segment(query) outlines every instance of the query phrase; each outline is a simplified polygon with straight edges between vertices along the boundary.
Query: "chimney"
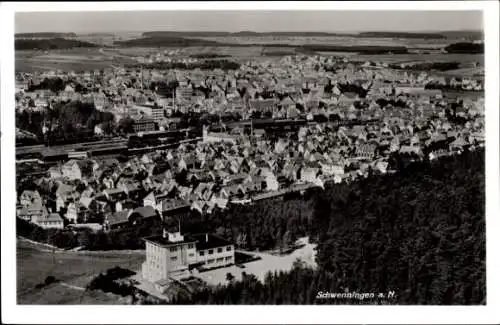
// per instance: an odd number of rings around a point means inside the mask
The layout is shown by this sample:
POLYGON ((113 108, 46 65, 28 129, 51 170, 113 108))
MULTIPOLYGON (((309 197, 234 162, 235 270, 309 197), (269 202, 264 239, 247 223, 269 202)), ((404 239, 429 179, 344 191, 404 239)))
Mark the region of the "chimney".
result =
POLYGON ((206 242, 208 242, 208 233, 206 233, 206 242))

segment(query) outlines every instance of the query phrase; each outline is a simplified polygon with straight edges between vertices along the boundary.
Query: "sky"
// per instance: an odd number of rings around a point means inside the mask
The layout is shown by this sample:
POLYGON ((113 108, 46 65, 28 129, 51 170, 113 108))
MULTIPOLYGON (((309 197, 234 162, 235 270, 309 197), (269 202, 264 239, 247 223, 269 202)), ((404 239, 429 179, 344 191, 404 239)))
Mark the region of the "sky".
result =
POLYGON ((326 11, 321 11, 151 11, 51 12, 22 12, 15 15, 15 33, 38 32, 71 32, 80 33, 134 31, 225 31, 234 32, 246 30, 259 32, 280 31, 308 31, 335 32, 388 31, 435 31, 458 30, 483 30, 482 11, 326 11))

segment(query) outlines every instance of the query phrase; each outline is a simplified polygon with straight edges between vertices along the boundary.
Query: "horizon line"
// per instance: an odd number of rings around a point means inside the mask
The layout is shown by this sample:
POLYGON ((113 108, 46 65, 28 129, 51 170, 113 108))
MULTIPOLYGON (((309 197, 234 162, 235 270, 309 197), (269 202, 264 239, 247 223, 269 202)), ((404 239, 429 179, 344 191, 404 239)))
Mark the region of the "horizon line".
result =
POLYGON ((46 31, 42 32, 38 31, 20 32, 14 34, 24 34, 61 33, 89 34, 110 33, 123 33, 127 32, 129 33, 164 32, 187 33, 194 33, 198 32, 209 33, 222 33, 235 34, 245 32, 260 34, 269 33, 317 33, 340 34, 378 33, 404 33, 408 34, 417 33, 436 33, 459 32, 479 32, 484 33, 484 29, 465 29, 433 30, 415 30, 411 31, 383 30, 362 30, 342 31, 334 32, 336 31, 314 30, 302 30, 262 31, 258 32, 253 30, 243 30, 232 32, 230 31, 220 30, 161 30, 155 29, 157 30, 108 30, 88 32, 79 31, 46 31))

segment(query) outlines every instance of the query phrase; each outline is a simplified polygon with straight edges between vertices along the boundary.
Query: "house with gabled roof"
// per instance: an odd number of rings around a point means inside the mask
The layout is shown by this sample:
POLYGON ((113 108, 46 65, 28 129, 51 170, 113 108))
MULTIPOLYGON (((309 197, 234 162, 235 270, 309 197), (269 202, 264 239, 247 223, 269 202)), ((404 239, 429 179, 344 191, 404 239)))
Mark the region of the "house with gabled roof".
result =
POLYGON ((213 193, 212 192, 213 186, 214 188, 214 183, 210 182, 206 183, 201 183, 193 190, 193 194, 194 194, 198 197, 196 198, 203 200, 208 201, 213 193))
POLYGON ((19 199, 20 204, 23 206, 27 206, 34 202, 35 201, 42 201, 41 197, 38 191, 36 190, 33 191, 29 190, 24 190, 20 196, 19 199))
POLYGON ((90 213, 89 209, 79 201, 75 201, 77 202, 72 202, 68 205, 66 214, 65 215, 66 219, 68 219, 70 223, 75 223, 73 224, 82 223, 86 223, 90 213))
POLYGON ((162 200, 167 199, 168 199, 168 192, 152 191, 144 197, 142 202, 144 207, 145 206, 151 206, 155 209, 159 211, 161 208, 161 204, 162 200))
POLYGON ((185 216, 189 213, 190 209, 190 205, 187 201, 179 199, 171 198, 167 198, 161 200, 159 205, 157 205, 157 209, 162 217, 166 218, 174 216, 180 217, 185 216))
POLYGON ((62 166, 61 170, 64 177, 70 180, 76 180, 76 179, 80 180, 84 178, 89 178, 93 176, 93 171, 97 170, 97 166, 94 161, 86 160, 70 160, 62 166))
POLYGON ((459 136, 449 145, 450 151, 455 152, 460 152, 462 151, 464 147, 468 145, 468 142, 461 136, 459 136))
POLYGON ((117 202, 126 198, 126 194, 125 193, 122 189, 114 188, 110 188, 108 189, 104 189, 102 192, 105 196, 108 201, 111 202, 117 202))
POLYGON ((104 229, 107 231, 121 229, 125 228, 129 226, 129 215, 131 211, 132 210, 122 210, 120 211, 111 213, 107 213, 105 216, 104 223, 104 229))
POLYGON ((256 192, 260 192, 266 185, 266 181, 264 177, 253 175, 247 175, 242 184, 243 184, 246 193, 251 192, 251 193, 256 192))
POLYGON ((64 221, 58 213, 45 213, 40 216, 34 220, 34 223, 40 227, 46 229, 52 228, 53 229, 63 229, 64 227, 64 221))
POLYGON ((63 183, 60 183, 56 191, 56 209, 57 213, 59 211, 66 206, 67 203, 77 201, 80 197, 80 193, 76 192, 76 186, 63 183))
POLYGON ((141 190, 140 186, 139 186, 138 182, 133 179, 129 178, 122 178, 117 182, 116 187, 117 189, 121 189, 127 196, 131 197, 135 197, 141 190))
POLYGON ((36 220, 45 216, 49 213, 48 212, 46 208, 42 203, 43 202, 39 201, 36 200, 31 203, 27 205, 22 207, 21 209, 17 211, 17 217, 24 220, 29 222, 36 223, 36 220))

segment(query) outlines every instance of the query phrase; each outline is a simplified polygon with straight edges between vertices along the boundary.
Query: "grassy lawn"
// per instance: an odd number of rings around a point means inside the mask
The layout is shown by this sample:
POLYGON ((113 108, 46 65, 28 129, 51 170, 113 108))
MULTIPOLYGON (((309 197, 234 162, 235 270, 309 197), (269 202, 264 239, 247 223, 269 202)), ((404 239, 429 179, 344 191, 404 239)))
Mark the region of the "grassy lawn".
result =
POLYGON ((67 287, 63 287, 59 284, 55 284, 41 290, 35 288, 36 284, 43 283, 47 276, 52 275, 58 280, 68 284, 81 287, 85 287, 91 279, 94 276, 116 266, 133 270, 139 270, 142 263, 145 259, 143 252, 123 252, 119 254, 108 252, 79 253, 75 252, 57 252, 53 254, 49 251, 41 251, 27 243, 18 241, 17 250, 17 294, 19 302, 39 301, 34 303, 50 303, 55 299, 53 290, 61 291, 70 296, 81 296, 81 292, 67 287))
POLYGON ((126 304, 126 298, 109 293, 105 293, 101 291, 81 291, 66 287, 58 283, 56 283, 44 288, 32 291, 30 294, 19 297, 17 303, 20 304, 45 305, 81 305, 90 304, 88 305, 126 304))

